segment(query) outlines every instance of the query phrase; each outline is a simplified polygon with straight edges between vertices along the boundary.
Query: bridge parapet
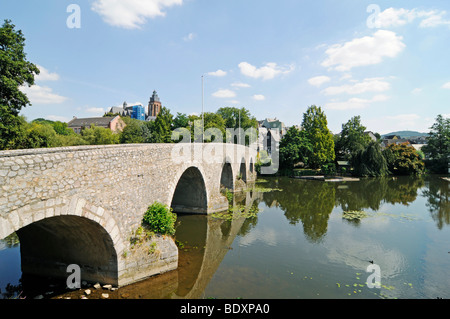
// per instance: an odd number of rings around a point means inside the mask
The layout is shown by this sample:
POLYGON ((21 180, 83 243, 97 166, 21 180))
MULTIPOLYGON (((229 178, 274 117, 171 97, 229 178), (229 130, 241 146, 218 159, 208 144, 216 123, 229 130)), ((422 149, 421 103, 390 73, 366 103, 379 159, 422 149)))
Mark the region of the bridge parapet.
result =
MULTIPOLYGON (((105 257, 102 264, 90 268, 93 275, 101 273, 106 282, 122 285, 156 273, 174 269, 177 265, 177 249, 174 243, 161 242, 164 252, 157 261, 147 262, 141 261, 138 267, 131 266, 137 264, 132 256, 125 257, 130 245, 129 236, 141 223, 143 215, 150 204, 156 201, 173 207, 175 211, 206 214, 227 209, 227 200, 220 192, 221 183, 229 179, 228 187, 235 188, 237 175, 249 182, 257 177, 253 169, 256 158, 256 151, 240 145, 211 143, 207 144, 138 144, 66 147, 58 148, 5 151, 0 151, 0 239, 17 230, 19 235, 23 229, 34 229, 29 234, 39 235, 44 230, 58 234, 57 240, 68 243, 77 237, 73 234, 56 233, 56 228, 66 224, 70 230, 70 222, 81 225, 76 219, 60 218, 64 216, 75 216, 99 225, 105 231, 101 235, 108 237, 106 241, 110 244, 111 254, 105 257)), ((82 233, 84 244, 79 247, 89 246, 89 240, 100 234, 82 233)), ((62 263, 73 263, 84 258, 73 253, 70 258, 63 258, 62 263)), ((59 259, 64 252, 52 251, 59 259)), ((38 256, 27 255, 35 263, 38 256)), ((22 231, 22 238, 30 237, 22 231)), ((77 246, 67 244, 73 249, 77 246)), ((90 263, 88 258, 82 262, 90 263)), ((98 228, 86 227, 93 230, 98 228)))

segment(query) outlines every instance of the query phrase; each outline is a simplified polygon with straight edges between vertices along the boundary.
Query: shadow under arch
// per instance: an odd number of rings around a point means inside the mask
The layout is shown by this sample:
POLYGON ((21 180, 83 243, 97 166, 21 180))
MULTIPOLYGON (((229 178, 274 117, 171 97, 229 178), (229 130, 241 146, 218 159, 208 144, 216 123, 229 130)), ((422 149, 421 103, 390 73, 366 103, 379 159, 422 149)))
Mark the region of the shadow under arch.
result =
POLYGON ((244 182, 247 182, 247 174, 246 163, 244 158, 242 158, 241 161, 239 173, 241 177, 244 182))
POLYGON ((179 179, 172 197, 171 207, 175 213, 191 213, 206 214, 208 206, 207 199, 207 192, 205 182, 201 172, 197 167, 191 166, 185 170, 179 179))
POLYGON ((27 225, 16 231, 20 241, 21 265, 23 277, 31 276, 59 278, 64 278, 64 282, 70 274, 67 270, 67 265, 74 264, 79 265, 81 272, 81 280, 92 282, 108 283, 114 285, 118 285, 118 260, 113 240, 108 232, 98 223, 88 218, 72 215, 62 215, 42 219, 27 225))
POLYGON ((221 189, 223 187, 227 189, 233 190, 234 188, 234 181, 232 167, 230 163, 229 162, 225 162, 223 165, 220 178, 220 185, 221 189))

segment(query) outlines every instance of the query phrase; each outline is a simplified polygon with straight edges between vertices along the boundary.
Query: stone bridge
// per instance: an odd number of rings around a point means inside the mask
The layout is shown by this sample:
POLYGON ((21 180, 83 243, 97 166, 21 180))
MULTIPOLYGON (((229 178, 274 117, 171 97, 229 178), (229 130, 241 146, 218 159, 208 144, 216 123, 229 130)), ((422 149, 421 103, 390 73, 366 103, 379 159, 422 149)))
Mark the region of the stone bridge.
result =
POLYGON ((228 209, 228 202, 221 192, 222 187, 236 190, 255 180, 254 164, 256 160, 256 150, 241 145, 212 143, 204 144, 137 144, 71 147, 7 151, 0 151, 0 239, 16 232, 20 239, 22 274, 68 278, 67 266, 73 263, 81 267, 81 280, 123 286, 163 272, 176 269, 178 264, 178 250, 172 238, 158 235, 153 236, 151 242, 137 248, 130 239, 141 224, 143 216, 149 205, 156 201, 168 205, 177 213, 207 214, 228 209))

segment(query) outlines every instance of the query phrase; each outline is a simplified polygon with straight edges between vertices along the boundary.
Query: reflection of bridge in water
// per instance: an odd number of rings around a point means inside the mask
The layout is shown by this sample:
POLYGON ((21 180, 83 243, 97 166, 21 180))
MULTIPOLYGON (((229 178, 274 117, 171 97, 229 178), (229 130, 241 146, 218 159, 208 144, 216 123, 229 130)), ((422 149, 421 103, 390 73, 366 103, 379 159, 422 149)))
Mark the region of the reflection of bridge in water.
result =
MULTIPOLYGON (((247 218, 243 217, 230 220, 221 219, 208 215, 178 215, 178 225, 175 237, 179 245, 179 260, 178 269, 118 289, 118 297, 134 299, 139 298, 151 299, 162 298, 176 299, 180 298, 191 299, 202 298, 205 290, 230 248, 245 222, 247 218)), ((258 203, 259 193, 247 191, 235 194, 235 203, 245 204, 246 212, 254 205, 258 203)))

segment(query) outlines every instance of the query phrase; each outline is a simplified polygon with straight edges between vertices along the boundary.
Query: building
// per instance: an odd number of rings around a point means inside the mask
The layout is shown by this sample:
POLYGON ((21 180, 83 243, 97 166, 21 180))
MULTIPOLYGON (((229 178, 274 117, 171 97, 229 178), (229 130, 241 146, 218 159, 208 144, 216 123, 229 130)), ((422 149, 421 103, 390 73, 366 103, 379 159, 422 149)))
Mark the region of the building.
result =
POLYGON ((276 147, 279 143, 287 130, 284 123, 275 118, 273 119, 267 118, 259 122, 258 135, 258 143, 257 147, 258 151, 267 151, 268 154, 272 154, 273 151, 277 151, 276 147))
POLYGON ((68 128, 72 129, 76 133, 81 133, 82 130, 86 128, 90 128, 92 124, 97 127, 101 127, 109 129, 114 132, 122 132, 126 125, 124 121, 123 121, 118 114, 117 116, 107 117, 79 118, 75 117, 70 121, 68 123, 68 128))
POLYGON ((131 108, 131 118, 144 121, 146 118, 145 110, 142 104, 136 104, 138 105, 133 105, 131 108))
POLYGON ((122 106, 115 106, 111 107, 108 113, 117 114, 123 117, 129 117, 140 120, 150 121, 154 121, 160 112, 162 108, 162 104, 158 96, 156 91, 154 91, 149 101, 147 109, 141 104, 137 103, 132 105, 128 105, 125 101, 122 106))
POLYGON ((150 100, 148 105, 148 109, 147 116, 150 117, 154 117, 156 118, 159 113, 160 113, 162 105, 156 91, 153 91, 153 94, 151 98, 150 96, 150 100))

